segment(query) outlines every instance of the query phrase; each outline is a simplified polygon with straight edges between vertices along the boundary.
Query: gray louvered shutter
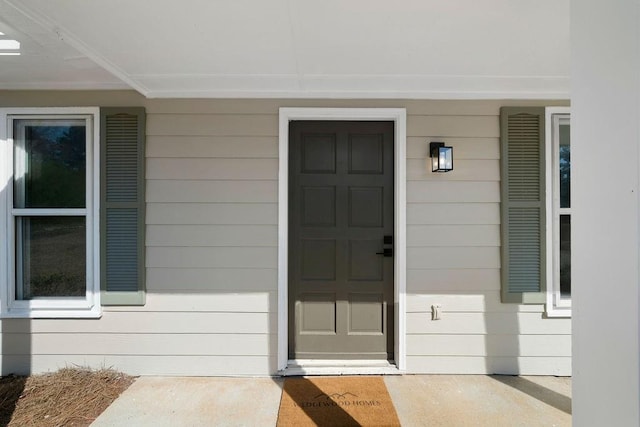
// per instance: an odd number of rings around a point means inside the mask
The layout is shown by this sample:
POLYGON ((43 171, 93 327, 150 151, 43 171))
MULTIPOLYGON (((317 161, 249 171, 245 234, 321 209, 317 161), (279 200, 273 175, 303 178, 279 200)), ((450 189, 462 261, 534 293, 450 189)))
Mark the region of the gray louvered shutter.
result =
POLYGON ((101 250, 101 301, 103 305, 143 305, 145 301, 145 264, 144 260, 145 248, 144 225, 145 213, 144 177, 145 113, 144 108, 101 108, 100 128, 101 142, 101 195, 100 218, 101 250))
POLYGON ((545 146, 544 140, 545 116, 544 107, 502 107, 501 112, 501 219, 502 241, 502 301, 516 303, 545 303, 546 255, 545 232, 546 227, 545 146))

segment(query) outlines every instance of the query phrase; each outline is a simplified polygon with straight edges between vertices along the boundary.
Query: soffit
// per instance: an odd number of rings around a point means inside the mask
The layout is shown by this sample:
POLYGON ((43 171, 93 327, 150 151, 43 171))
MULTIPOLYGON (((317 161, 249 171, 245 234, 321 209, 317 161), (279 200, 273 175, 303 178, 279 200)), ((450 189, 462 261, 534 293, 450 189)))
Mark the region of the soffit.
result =
POLYGON ((98 65, 86 56, 60 39, 55 33, 28 18, 5 2, 0 1, 0 32, 4 33, 0 38, 20 41, 20 56, 0 56, 0 89, 119 89, 130 88, 122 80, 98 65))
MULTIPOLYGON (((50 43, 51 57, 75 58, 87 66, 86 75, 100 76, 100 70, 86 64, 96 64, 147 97, 321 97, 417 98, 569 98, 569 2, 553 0, 518 2, 510 0, 450 0, 401 0, 394 2, 379 2, 367 0, 183 0, 179 2, 163 0, 7 0, 0 13, 13 5, 24 25, 18 27, 27 38, 45 37, 50 43)), ((76 76, 72 70, 66 70, 71 82, 76 76)), ((10 79, 0 78, 0 85, 10 79)))

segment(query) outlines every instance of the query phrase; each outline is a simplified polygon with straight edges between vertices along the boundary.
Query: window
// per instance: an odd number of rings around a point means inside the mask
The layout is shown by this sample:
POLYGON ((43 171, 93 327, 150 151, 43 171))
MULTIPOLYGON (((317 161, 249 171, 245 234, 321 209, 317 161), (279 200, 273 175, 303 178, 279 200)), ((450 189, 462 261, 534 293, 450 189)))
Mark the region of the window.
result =
POLYGON ((548 172, 547 199, 547 221, 550 226, 547 229, 547 282, 551 285, 547 286, 547 315, 552 316, 571 316, 571 185, 570 136, 570 117, 568 108, 555 107, 546 109, 546 142, 548 153, 546 164, 548 172))
POLYGON ((19 109, 0 112, 5 127, 2 140, 6 142, 3 152, 5 184, 3 189, 6 218, 3 225, 3 234, 7 236, 3 259, 7 276, 2 295, 2 312, 4 316, 31 317, 91 317, 100 315, 98 256, 98 181, 97 177, 99 112, 96 108, 72 109, 19 109))

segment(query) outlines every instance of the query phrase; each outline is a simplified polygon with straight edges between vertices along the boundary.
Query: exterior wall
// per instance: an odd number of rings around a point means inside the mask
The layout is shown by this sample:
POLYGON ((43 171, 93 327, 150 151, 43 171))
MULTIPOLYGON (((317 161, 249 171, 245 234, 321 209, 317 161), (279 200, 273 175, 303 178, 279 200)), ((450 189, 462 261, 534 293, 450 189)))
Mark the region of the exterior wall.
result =
POLYGON ((439 103, 425 103, 408 108, 407 211, 408 258, 407 263, 407 371, 418 373, 505 373, 569 375, 571 367, 571 319, 544 319, 544 305, 501 304, 500 299, 500 217, 499 102, 480 103, 458 102, 445 104, 451 108, 440 108, 439 103), (441 139, 454 147, 454 171, 446 174, 431 173, 428 164, 428 141, 441 139), (431 304, 442 304, 442 320, 431 321, 431 304), (470 106, 483 107, 474 110, 470 106))
MULTIPOLYGON (((94 320, 2 319, 2 373, 51 370, 69 364, 115 367, 134 374, 193 375, 271 375, 276 373, 277 325, 277 247, 278 107, 407 107, 407 236, 407 371, 411 373, 508 373, 569 375, 571 371, 571 319, 544 319, 544 307, 500 304, 499 131, 499 106, 533 104, 519 101, 390 101, 234 100, 148 100, 132 92, 5 92, 0 97, 1 106, 143 105, 147 108, 147 304, 143 307, 105 307, 102 319, 94 320), (441 139, 454 147, 454 172, 446 174, 431 174, 428 159, 428 141, 441 139), (442 320, 431 321, 431 304, 442 304, 442 320)), ((534 105, 552 105, 541 101, 534 105)))

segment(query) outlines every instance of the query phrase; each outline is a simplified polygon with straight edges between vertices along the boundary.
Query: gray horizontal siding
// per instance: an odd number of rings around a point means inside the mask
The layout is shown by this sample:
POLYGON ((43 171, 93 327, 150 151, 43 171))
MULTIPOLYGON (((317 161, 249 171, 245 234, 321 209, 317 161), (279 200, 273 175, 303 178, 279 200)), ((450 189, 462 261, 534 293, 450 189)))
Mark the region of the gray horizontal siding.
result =
POLYGON ((146 221, 147 225, 224 225, 277 225, 278 208, 277 203, 251 203, 251 207, 236 203, 195 203, 147 203, 148 207, 146 221))
MULTIPOLYGON (((208 311, 191 311, 189 306, 180 302, 178 297, 177 304, 173 306, 171 310, 159 311, 152 311, 140 309, 136 311, 111 311, 105 312, 99 321, 72 319, 59 319, 55 322, 44 319, 4 321, 3 334, 73 334, 115 334, 128 333, 137 335, 154 334, 184 334, 201 335, 200 339, 212 334, 262 334, 269 335, 276 323, 275 308, 268 309, 275 311, 247 312, 247 308, 233 312, 228 310, 214 312, 208 311)), ((57 347, 52 350, 58 355, 61 350, 57 347)))
POLYGON ((257 136, 253 137, 243 136, 228 136, 224 137, 216 136, 156 136, 147 136, 147 148, 146 153, 148 157, 156 159, 163 158, 215 158, 236 159, 240 158, 277 159, 278 155, 278 138, 257 136), (243 146, 242 150, 237 149, 243 146))
POLYGON ((38 354, 34 354, 30 358, 23 355, 5 356, 2 361, 4 366, 11 367, 12 372, 44 372, 54 370, 66 366, 116 367, 120 370, 134 375, 179 376, 201 376, 205 375, 226 376, 264 376, 273 371, 276 364, 275 357, 270 356, 206 355, 201 356, 189 355, 188 356, 159 354, 147 355, 115 355, 111 354, 99 355, 38 354))
POLYGON ((2 366, 17 372, 50 370, 68 364, 117 367, 133 374, 160 375, 269 375, 275 372, 277 321, 278 107, 407 107, 407 235, 407 333, 407 372, 456 373, 546 373, 564 375, 570 373, 570 320, 543 318, 543 306, 504 305, 499 302, 500 270, 499 245, 499 108, 504 105, 551 105, 559 102, 481 101, 327 100, 147 100, 133 92, 35 92, 2 92, 0 106, 47 106, 64 105, 145 106, 147 110, 147 304, 143 307, 111 307, 97 320, 61 319, 13 319, 0 321, 4 337, 2 366), (454 147, 454 173, 431 174, 428 163, 428 142, 443 140, 454 147), (437 302, 443 305, 443 320, 431 321, 430 307, 437 302))
POLYGON ((180 180, 149 180, 147 184, 147 190, 146 195, 148 203, 246 203, 250 204, 257 203, 277 203, 277 180, 270 181, 262 180, 247 181, 193 180, 186 181, 180 180))
MULTIPOLYGON (((407 160, 407 371, 418 373, 482 373, 571 375, 571 319, 545 319, 543 305, 502 304, 500 300, 500 176, 499 123, 498 110, 484 109, 477 109, 477 117, 458 115, 448 107, 446 115, 435 112, 419 114, 409 110, 408 123, 407 160), (428 145, 429 141, 442 141, 454 147, 454 171, 446 174, 430 173, 428 145), (431 306, 441 305, 441 320, 432 320, 431 306)), ((460 110, 475 107, 470 104, 460 110)))
POLYGON ((238 293, 252 291, 260 291, 277 292, 277 268, 249 268, 242 269, 225 267, 219 268, 212 267, 196 268, 179 268, 157 267, 148 270, 147 277, 149 293, 162 292, 169 293, 174 290, 187 291, 198 291, 202 293, 210 290, 215 295, 220 292, 234 292, 238 293))

